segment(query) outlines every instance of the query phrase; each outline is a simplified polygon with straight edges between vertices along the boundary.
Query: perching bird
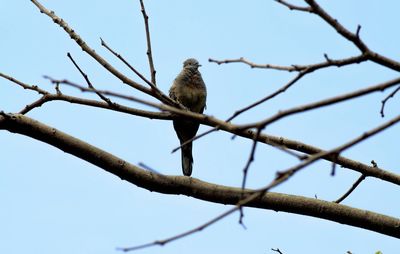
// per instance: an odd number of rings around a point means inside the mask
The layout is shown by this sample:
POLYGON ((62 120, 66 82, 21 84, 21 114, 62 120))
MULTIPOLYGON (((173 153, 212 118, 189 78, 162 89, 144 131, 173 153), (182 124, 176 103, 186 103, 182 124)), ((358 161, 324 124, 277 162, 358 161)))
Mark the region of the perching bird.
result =
MULTIPOLYGON (((202 113, 206 105, 206 98, 207 94, 206 87, 198 68, 201 66, 196 59, 190 58, 183 62, 183 68, 182 70, 175 79, 169 91, 169 96, 176 101, 180 103, 193 112, 202 113)), ((196 134, 199 128, 199 124, 190 120, 174 120, 173 125, 181 144, 193 138, 196 134)), ((190 142, 181 147, 181 159, 183 174, 186 176, 190 176, 192 172, 193 157, 192 154, 192 142, 190 142)))

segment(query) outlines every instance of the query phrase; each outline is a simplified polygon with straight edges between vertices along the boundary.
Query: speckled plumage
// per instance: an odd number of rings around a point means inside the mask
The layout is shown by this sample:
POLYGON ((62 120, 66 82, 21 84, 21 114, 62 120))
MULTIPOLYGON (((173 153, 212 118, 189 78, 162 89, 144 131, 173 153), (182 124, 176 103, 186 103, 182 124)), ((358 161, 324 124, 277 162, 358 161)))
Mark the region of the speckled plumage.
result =
MULTIPOLYGON (((196 59, 190 58, 183 62, 183 68, 182 70, 175 79, 170 89, 169 94, 171 98, 177 101, 186 107, 191 111, 198 113, 202 113, 206 105, 206 100, 207 94, 206 87, 198 68, 201 66, 196 59)), ((181 144, 193 138, 196 134, 199 127, 198 123, 188 120, 174 120, 173 125, 181 144)), ((191 176, 192 170, 193 159, 192 152, 192 141, 181 148, 182 168, 183 174, 187 176, 191 176)))

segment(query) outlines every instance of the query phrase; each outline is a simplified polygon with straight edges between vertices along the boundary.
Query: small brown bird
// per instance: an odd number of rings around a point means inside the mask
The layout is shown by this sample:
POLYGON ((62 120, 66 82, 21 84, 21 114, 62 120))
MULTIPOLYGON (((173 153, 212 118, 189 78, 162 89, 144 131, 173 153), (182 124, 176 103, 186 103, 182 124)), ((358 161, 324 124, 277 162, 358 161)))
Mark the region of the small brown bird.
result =
MULTIPOLYGON (((206 105, 206 98, 207 94, 206 87, 198 68, 201 66, 197 60, 192 58, 189 58, 183 62, 183 68, 182 70, 175 79, 169 91, 169 96, 186 107, 188 109, 193 112, 202 113, 206 105)), ((199 124, 190 120, 174 120, 173 125, 179 139, 181 145, 195 136, 199 128, 199 124)), ((193 156, 192 155, 192 142, 189 142, 181 148, 182 171, 185 176, 190 176, 192 173, 193 156)))

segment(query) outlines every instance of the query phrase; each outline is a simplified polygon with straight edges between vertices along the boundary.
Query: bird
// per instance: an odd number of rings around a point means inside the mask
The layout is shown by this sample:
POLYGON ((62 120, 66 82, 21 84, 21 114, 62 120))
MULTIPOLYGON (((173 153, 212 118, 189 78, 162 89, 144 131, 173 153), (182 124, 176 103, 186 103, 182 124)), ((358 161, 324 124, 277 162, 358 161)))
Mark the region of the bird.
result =
MULTIPOLYGON (((170 98, 178 102, 184 106, 189 110, 196 113, 203 113, 206 105, 207 90, 201 74, 198 69, 201 66, 197 60, 193 58, 189 58, 183 62, 183 68, 174 80, 169 92, 170 98)), ((186 143, 188 144, 182 145, 187 141, 192 139, 196 134, 199 128, 199 123, 186 119, 175 119, 173 122, 173 126, 181 145, 181 161, 183 174, 186 176, 191 176, 193 167, 192 142, 186 143)))

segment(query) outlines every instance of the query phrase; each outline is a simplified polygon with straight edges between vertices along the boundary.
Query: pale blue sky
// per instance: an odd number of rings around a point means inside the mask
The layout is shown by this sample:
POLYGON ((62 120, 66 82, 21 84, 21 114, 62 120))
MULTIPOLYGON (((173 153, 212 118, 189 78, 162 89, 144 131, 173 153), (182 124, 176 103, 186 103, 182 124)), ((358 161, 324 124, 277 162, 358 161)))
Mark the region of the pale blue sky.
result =
MULTIPOLYGON (((114 248, 141 244, 171 236, 199 225, 230 208, 182 196, 171 196, 151 193, 126 182, 96 167, 40 142, 7 132, 0 131, 0 202, 0 253, 117 253, 114 248)), ((166 92, 180 69, 185 58, 196 57, 202 65, 201 70, 208 89, 207 113, 224 120, 236 110, 276 90, 293 77, 293 73, 252 69, 242 64, 218 65, 208 62, 208 57, 219 59, 245 57, 255 62, 285 65, 323 62, 325 52, 332 58, 348 57, 358 53, 354 47, 318 18, 309 14, 293 12, 273 1, 170 1, 145 1, 150 21, 154 57, 159 87, 166 92)), ((280 248, 285 254, 298 253, 373 253, 380 249, 384 254, 397 253, 400 245, 397 239, 344 225, 309 217, 263 210, 245 209, 246 231, 237 223, 238 215, 234 214, 204 231, 163 247, 152 247, 139 253, 273 253, 270 248, 280 248)), ((69 51, 97 88, 112 90, 134 95, 139 93, 124 86, 88 56, 56 25, 29 1, 3 1, 0 10, 0 71, 25 82, 51 90, 51 85, 41 75, 83 83, 82 78, 66 56, 69 51)), ((59 102, 51 102, 27 115, 99 147, 136 164, 142 162, 165 174, 181 174, 179 153, 169 153, 179 144, 170 122, 144 119, 133 116, 59 102)), ((148 76, 145 35, 139 1, 48 1, 40 2, 55 12, 77 31, 88 44, 131 77, 136 77, 100 45, 100 36, 140 71, 148 76)), ((399 96, 388 102, 385 120, 379 116, 380 102, 389 91, 285 119, 266 128, 267 133, 294 139, 326 149, 335 147, 398 114, 399 96)), ((343 93, 397 77, 396 73, 373 64, 367 63, 339 69, 333 68, 311 74, 283 95, 239 117, 237 124, 265 118, 279 110, 343 93)), ((397 32, 399 1, 324 1, 319 3, 349 29, 355 30, 358 24, 362 25, 361 36, 372 49, 400 61, 400 37, 397 32)), ((231 140, 231 134, 217 132, 194 143, 194 177, 218 184, 240 186, 243 168, 251 147, 251 141, 240 138, 231 140)), ((359 176, 354 172, 339 168, 336 177, 330 177, 330 163, 319 162, 300 173, 275 191, 333 200, 342 195, 359 176)), ((343 154, 367 164, 373 159, 384 169, 399 173, 399 158, 396 138, 400 129, 397 125, 349 150, 343 154)), ((400 217, 400 207, 395 200, 400 194, 398 186, 368 178, 344 203, 352 206, 400 217)), ((292 166, 298 161, 270 147, 260 144, 249 177, 249 187, 260 187, 271 181, 276 171, 292 166)), ((15 112, 38 97, 1 78, 0 83, 0 111, 15 112)), ((73 95, 92 97, 63 86, 62 91, 73 95)))

